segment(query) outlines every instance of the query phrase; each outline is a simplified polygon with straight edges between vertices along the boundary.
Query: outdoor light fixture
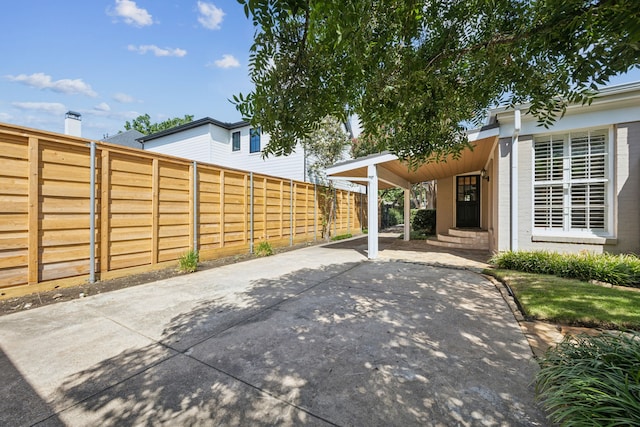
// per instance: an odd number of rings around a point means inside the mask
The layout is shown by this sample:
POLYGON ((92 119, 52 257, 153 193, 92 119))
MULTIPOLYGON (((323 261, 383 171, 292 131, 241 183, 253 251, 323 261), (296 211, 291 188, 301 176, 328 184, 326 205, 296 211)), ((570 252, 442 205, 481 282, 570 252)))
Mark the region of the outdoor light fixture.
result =
POLYGON ((480 174, 482 179, 486 179, 488 182, 490 178, 487 174, 487 171, 484 169, 482 169, 480 174))

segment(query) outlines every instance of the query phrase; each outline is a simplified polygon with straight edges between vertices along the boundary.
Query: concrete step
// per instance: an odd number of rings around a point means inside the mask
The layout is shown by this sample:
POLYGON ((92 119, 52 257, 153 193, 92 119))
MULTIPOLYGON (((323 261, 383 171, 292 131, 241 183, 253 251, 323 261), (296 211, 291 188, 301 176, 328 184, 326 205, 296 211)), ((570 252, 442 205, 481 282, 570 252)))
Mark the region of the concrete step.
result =
POLYGON ((483 230, 463 229, 458 229, 452 228, 445 234, 439 234, 434 239, 434 237, 427 239, 427 243, 431 245, 450 248, 484 250, 488 250, 489 246, 489 237, 488 232, 483 230))
POLYGON ((436 239, 443 241, 454 243, 458 243, 472 245, 478 244, 479 245, 488 245, 488 235, 483 235, 470 237, 466 237, 446 234, 438 234, 436 239))
POLYGON ((486 236, 488 241, 488 231, 484 230, 476 229, 466 229, 450 228, 447 233, 452 236, 467 237, 479 237, 486 236))
POLYGON ((471 245, 460 243, 448 242, 439 240, 435 238, 430 238, 426 240, 427 244, 435 246, 450 248, 470 250, 484 250, 484 251, 488 250, 488 247, 484 245, 471 245))

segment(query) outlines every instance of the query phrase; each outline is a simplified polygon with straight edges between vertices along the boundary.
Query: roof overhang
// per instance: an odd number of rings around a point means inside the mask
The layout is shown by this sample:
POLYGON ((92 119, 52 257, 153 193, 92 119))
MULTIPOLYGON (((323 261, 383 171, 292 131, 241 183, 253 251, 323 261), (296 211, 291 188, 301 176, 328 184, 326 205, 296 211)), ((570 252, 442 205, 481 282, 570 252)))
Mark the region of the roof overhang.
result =
POLYGON ((491 153, 497 143, 499 130, 496 126, 489 129, 481 129, 469 132, 468 138, 472 148, 465 148, 458 157, 449 156, 440 161, 427 162, 413 170, 395 155, 388 153, 381 153, 337 164, 326 170, 327 176, 332 179, 341 179, 362 184, 368 183, 368 167, 375 164, 378 168, 379 189, 399 187, 404 188, 410 188, 411 184, 433 180, 479 171, 485 168, 491 153))

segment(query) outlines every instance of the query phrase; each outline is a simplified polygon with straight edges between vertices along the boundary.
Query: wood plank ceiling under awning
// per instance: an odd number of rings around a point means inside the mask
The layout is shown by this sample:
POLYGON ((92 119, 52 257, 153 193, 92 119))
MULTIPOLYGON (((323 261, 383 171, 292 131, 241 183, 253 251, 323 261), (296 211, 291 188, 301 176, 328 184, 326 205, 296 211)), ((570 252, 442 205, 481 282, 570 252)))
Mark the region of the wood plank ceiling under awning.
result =
MULTIPOLYGON (((498 138, 497 135, 477 140, 471 143, 473 149, 465 148, 457 159, 449 155, 445 160, 438 162, 428 162, 422 165, 415 170, 410 170, 406 164, 391 154, 378 154, 338 164, 327 169, 327 175, 333 177, 345 177, 348 181, 362 182, 367 180, 367 166, 375 163, 379 168, 383 168, 395 175, 412 184, 464 174, 484 169, 489 157, 498 138), (363 178, 361 180, 353 178, 363 178)), ((396 187, 391 183, 381 180, 378 187, 382 189, 396 187)))

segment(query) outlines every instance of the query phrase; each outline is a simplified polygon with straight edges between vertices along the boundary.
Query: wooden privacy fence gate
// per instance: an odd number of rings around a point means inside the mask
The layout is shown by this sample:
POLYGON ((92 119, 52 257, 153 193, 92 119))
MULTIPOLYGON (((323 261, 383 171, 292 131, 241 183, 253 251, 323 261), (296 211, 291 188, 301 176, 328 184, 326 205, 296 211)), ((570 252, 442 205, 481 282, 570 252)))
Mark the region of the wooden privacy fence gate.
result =
POLYGON ((129 148, 4 124, 0 124, 0 299, 65 286, 107 279, 169 266, 190 249, 197 249, 202 260, 252 251, 254 242, 265 240, 277 247, 318 239, 327 223, 325 206, 333 202, 331 231, 335 234, 359 233, 366 222, 366 196, 359 193, 337 190, 334 198, 327 198, 327 189, 311 184, 229 169, 129 148))

